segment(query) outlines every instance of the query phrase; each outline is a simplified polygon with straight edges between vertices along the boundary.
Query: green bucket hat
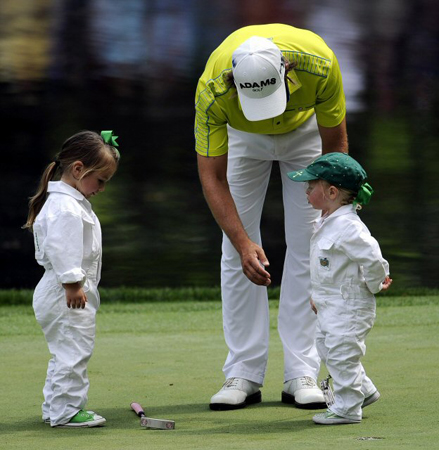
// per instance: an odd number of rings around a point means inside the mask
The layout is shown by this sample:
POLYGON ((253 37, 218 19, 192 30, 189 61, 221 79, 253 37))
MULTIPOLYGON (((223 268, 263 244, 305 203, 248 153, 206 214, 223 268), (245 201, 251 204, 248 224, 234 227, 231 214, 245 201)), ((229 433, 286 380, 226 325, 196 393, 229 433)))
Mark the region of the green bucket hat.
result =
POLYGON ((354 159, 346 153, 334 152, 323 155, 317 159, 305 169, 288 173, 288 177, 292 180, 302 182, 313 180, 322 179, 337 187, 344 188, 359 194, 356 203, 367 204, 373 192, 372 187, 364 181, 367 179, 367 174, 360 164, 354 159))

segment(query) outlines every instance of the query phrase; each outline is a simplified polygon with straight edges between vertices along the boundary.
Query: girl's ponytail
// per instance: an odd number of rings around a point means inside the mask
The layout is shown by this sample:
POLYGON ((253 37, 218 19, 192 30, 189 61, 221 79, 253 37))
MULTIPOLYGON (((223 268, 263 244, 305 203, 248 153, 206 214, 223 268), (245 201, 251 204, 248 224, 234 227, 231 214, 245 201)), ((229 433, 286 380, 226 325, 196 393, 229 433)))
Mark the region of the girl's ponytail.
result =
POLYGON ((49 164, 46 168, 41 178, 37 191, 34 196, 31 197, 29 203, 29 211, 27 220, 26 224, 21 228, 25 229, 29 229, 32 233, 33 224, 38 214, 41 210, 46 200, 47 196, 48 183, 53 179, 57 170, 59 166, 59 160, 57 160, 49 164))

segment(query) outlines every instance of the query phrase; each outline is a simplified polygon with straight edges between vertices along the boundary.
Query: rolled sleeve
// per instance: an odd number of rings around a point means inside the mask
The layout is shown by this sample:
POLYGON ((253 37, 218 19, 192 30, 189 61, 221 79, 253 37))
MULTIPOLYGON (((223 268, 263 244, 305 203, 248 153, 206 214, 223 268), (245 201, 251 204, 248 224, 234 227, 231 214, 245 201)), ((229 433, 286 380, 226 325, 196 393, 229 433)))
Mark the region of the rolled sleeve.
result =
POLYGON ((86 272, 82 269, 83 249, 83 221, 81 217, 70 212, 61 212, 55 216, 48 217, 47 224, 47 234, 51 238, 45 240, 44 247, 44 251, 46 255, 51 263, 52 267, 61 283, 77 283, 84 284, 86 277, 86 272))
POLYGON ((367 287, 374 294, 380 292, 382 288, 382 283, 389 274, 389 264, 382 256, 378 242, 369 234, 363 230, 359 230, 355 225, 348 227, 343 235, 340 245, 343 252, 353 261, 358 263, 363 269, 363 273, 367 287))

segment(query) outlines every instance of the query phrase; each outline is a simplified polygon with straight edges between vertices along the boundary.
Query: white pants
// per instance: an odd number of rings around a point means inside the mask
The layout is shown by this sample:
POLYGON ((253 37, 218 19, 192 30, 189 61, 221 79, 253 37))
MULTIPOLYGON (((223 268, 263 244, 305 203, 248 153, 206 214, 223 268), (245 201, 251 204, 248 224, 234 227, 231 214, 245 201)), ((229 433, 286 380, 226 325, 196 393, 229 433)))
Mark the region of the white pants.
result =
POLYGON ((47 270, 35 289, 33 301, 33 306, 36 318, 42 328, 51 356, 48 366, 46 381, 43 391, 44 399, 42 406, 42 415, 44 420, 49 418, 52 426, 66 423, 81 409, 85 408, 88 397, 89 380, 87 374, 87 364, 93 352, 95 337, 95 320, 96 312, 99 306, 99 295, 96 287, 89 279, 84 287, 88 300, 84 309, 68 309, 66 302, 65 289, 57 282, 54 270, 47 270))
MULTIPOLYGON (((284 381, 307 375, 317 380, 320 362, 315 346, 315 317, 310 308, 309 244, 312 231, 312 222, 320 214, 308 204, 303 183, 293 182, 287 176, 288 172, 306 167, 321 154, 321 140, 314 116, 298 129, 284 135, 262 135, 242 132, 228 127, 229 147, 227 175, 231 193, 243 224, 251 240, 261 245, 260 221, 273 161, 279 161, 282 182, 287 250, 284 265, 279 308, 278 327, 284 350, 284 381)), ((229 351, 223 370, 226 377, 241 377, 263 385, 268 357, 269 329, 269 314, 266 287, 258 286, 249 281, 243 273, 239 255, 224 233, 222 247, 221 276, 223 321, 225 338, 229 351)), ((267 256, 272 265, 281 263, 267 256)))
POLYGON ((376 388, 372 382, 366 375, 360 359, 366 353, 365 339, 374 323, 376 312, 375 299, 372 297, 368 299, 343 298, 342 296, 328 296, 325 300, 314 299, 318 311, 317 340, 317 347, 319 355, 324 362, 333 380, 335 403, 329 408, 336 414, 344 418, 362 419, 362 404, 364 399, 375 392, 376 388))

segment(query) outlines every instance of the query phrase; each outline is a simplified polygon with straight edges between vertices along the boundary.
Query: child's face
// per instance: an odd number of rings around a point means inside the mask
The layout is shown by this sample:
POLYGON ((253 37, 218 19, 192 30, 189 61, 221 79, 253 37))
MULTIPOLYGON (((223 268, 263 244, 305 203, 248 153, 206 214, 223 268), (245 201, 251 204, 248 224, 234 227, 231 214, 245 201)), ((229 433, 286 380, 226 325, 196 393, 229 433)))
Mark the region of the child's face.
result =
POLYGON ((321 210, 329 214, 330 214, 340 207, 342 204, 342 198, 339 189, 323 180, 312 180, 307 183, 308 185, 306 191, 308 202, 312 205, 314 209, 321 210))
POLYGON ((324 210, 324 211, 328 210, 328 200, 326 192, 327 184, 319 180, 312 180, 307 183, 306 193, 308 202, 312 205, 314 209, 320 210, 324 210))
POLYGON ((110 179, 113 176, 114 172, 113 170, 108 170, 104 172, 92 172, 87 175, 83 178, 77 182, 77 189, 88 199, 97 194, 105 190, 105 185, 110 179))

